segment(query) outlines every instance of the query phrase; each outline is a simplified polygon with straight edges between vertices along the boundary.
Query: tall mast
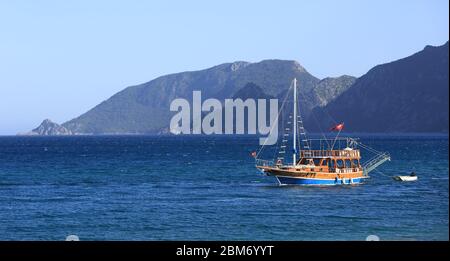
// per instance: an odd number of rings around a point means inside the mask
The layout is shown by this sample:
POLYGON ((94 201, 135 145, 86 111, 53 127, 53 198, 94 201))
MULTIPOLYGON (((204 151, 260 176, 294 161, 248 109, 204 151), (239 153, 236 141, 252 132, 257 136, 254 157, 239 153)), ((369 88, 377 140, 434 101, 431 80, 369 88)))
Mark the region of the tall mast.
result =
POLYGON ((293 164, 295 167, 296 163, 296 151, 297 127, 297 89, 296 91, 297 87, 296 85, 297 81, 295 77, 294 79, 294 91, 293 89, 294 102, 293 111, 294 109, 293 116, 293 164))

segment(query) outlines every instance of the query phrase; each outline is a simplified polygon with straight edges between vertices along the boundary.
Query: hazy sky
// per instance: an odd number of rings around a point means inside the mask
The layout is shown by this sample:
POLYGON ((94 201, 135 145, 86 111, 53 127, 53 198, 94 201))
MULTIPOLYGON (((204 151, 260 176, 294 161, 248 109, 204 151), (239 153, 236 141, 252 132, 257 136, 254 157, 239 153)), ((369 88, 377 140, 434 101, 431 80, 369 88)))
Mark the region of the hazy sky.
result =
POLYGON ((60 123, 78 116, 123 88, 149 81, 158 76, 182 71, 204 69, 221 63, 239 60, 254 62, 272 58, 298 60, 312 75, 320 78, 345 74, 360 76, 376 65, 407 56, 421 50, 426 45, 441 45, 448 40, 449 5, 447 0, 365 0, 255 1, 161 1, 68 1, 19 1, 0 1, 0 135, 13 134, 35 128, 45 117, 60 123))

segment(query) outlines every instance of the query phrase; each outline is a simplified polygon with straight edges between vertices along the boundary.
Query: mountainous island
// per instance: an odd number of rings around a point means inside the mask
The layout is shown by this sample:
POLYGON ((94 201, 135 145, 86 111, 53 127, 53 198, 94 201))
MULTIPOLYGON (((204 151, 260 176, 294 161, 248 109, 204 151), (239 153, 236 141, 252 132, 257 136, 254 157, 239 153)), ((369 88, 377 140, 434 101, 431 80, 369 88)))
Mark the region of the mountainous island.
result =
POLYGON ((20 134, 21 135, 46 135, 50 136, 61 135, 72 135, 73 133, 68 129, 56 123, 51 121, 50 119, 45 119, 38 127, 29 132, 20 134))
POLYGON ((323 129, 334 124, 333 118, 345 123, 347 129, 356 132, 380 132, 384 133, 395 132, 449 132, 449 47, 448 42, 444 45, 437 47, 427 46, 421 51, 411 56, 389 63, 376 66, 355 81, 353 85, 330 102, 314 109, 314 117, 319 120, 319 125, 309 118, 310 126, 323 129))
POLYGON ((364 75, 358 78, 346 75, 319 79, 312 75, 296 61, 278 60, 265 60, 257 63, 239 62, 222 64, 205 70, 179 73, 162 76, 146 83, 126 88, 78 117, 59 125, 46 119, 39 127, 26 134, 37 135, 148 134, 169 133, 169 122, 174 112, 170 112, 169 108, 171 101, 177 98, 192 100, 192 91, 197 90, 202 91, 202 100, 213 98, 221 100, 228 98, 280 98, 289 87, 291 80, 296 76, 300 92, 300 108, 308 131, 315 131, 327 129, 337 121, 344 122, 348 132, 449 132, 449 116, 448 112, 449 102, 449 49, 448 42, 441 46, 426 46, 423 50, 408 57, 392 62, 375 66, 364 75))

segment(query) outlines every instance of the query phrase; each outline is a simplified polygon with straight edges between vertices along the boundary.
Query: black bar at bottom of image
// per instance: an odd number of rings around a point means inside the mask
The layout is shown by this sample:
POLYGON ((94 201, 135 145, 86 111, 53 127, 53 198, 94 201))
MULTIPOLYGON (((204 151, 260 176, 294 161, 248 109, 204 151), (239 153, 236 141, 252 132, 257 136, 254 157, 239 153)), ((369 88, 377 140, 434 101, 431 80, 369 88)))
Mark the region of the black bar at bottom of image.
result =
POLYGON ((64 258, 91 257, 125 257, 136 256, 143 257, 194 258, 200 260, 231 257, 257 258, 269 259, 283 256, 306 257, 345 257, 361 258, 392 257, 442 257, 449 256, 448 242, 440 241, 433 242, 423 241, 412 241, 408 242, 396 241, 380 241, 376 242, 360 241, 295 242, 291 241, 218 241, 163 241, 133 242, 107 241, 47 242, 27 242, 5 241, 0 243, 0 256, 21 257, 36 257, 40 256, 64 258))

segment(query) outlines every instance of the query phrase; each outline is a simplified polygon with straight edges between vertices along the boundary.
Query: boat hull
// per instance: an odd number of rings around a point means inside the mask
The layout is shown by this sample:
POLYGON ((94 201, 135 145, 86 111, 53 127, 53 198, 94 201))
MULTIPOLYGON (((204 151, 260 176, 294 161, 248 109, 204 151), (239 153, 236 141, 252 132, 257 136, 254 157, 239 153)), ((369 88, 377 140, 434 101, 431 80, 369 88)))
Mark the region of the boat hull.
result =
POLYGON ((280 184, 283 185, 343 185, 347 184, 349 185, 362 183, 364 179, 363 177, 352 178, 334 179, 323 179, 311 178, 293 177, 279 176, 275 176, 280 184))
POLYGON ((309 170, 295 170, 291 168, 286 169, 274 167, 257 166, 265 175, 270 176, 274 176, 278 180, 279 184, 284 185, 335 185, 358 184, 362 183, 364 179, 369 177, 364 175, 362 171, 357 171, 344 173, 316 172, 309 170))

